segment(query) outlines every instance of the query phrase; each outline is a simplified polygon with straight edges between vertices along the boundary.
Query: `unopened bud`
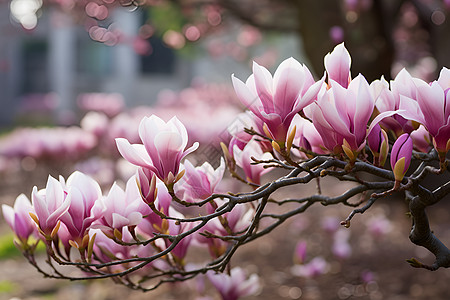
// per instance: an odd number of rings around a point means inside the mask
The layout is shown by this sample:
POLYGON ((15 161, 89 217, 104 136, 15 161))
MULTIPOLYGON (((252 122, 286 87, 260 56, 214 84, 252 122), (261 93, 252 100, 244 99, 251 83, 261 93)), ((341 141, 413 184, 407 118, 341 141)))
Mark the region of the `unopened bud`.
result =
POLYGON ((409 167, 411 160, 413 147, 413 143, 411 138, 409 134, 405 133, 398 138, 394 144, 391 151, 391 157, 390 161, 391 163, 391 167, 393 171, 396 182, 401 182, 407 171, 409 167))

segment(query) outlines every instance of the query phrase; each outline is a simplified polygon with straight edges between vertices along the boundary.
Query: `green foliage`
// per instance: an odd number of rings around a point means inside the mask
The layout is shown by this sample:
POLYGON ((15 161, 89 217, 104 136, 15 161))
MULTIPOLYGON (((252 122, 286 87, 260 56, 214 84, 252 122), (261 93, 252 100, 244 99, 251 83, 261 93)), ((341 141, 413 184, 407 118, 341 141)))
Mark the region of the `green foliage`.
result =
POLYGON ((3 259, 15 256, 22 254, 21 253, 15 246, 13 242, 14 238, 15 238, 13 234, 5 234, 7 235, 0 236, 0 259, 3 259))
MULTIPOLYGON (((0 259, 4 259, 13 257, 21 255, 21 251, 17 249, 13 241, 15 238, 14 234, 10 233, 12 234, 6 234, 2 236, 0 236, 0 259)), ((39 243, 35 251, 38 253, 41 252, 45 252, 45 247, 43 243, 39 243)))
POLYGON ((2 280, 4 281, 0 281, 0 294, 3 293, 10 293, 15 291, 18 290, 18 286, 14 283, 10 281, 6 280, 2 280))
POLYGON ((163 5, 154 6, 150 7, 147 11, 149 23, 153 24, 158 29, 158 33, 161 37, 167 30, 172 30, 176 31, 181 32, 183 27, 187 21, 181 11, 180 7, 172 3, 168 2, 163 5))

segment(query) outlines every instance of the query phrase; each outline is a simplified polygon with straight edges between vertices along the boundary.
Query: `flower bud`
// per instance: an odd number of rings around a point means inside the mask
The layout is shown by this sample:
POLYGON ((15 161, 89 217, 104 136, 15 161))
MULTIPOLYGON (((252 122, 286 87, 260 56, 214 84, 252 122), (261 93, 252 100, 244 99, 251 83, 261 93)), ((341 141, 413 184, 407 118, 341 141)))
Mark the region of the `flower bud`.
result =
POLYGON ((141 196, 144 202, 148 204, 154 203, 155 200, 157 196, 156 180, 156 176, 151 170, 144 168, 139 168, 137 172, 136 180, 138 185, 141 196))
POLYGON ((405 133, 398 138, 394 144, 391 151, 391 167, 395 176, 396 184, 401 182, 409 167, 412 155, 413 145, 412 139, 409 134, 405 133))
POLYGON ((377 124, 370 133, 367 138, 368 145, 373 155, 373 161, 374 165, 379 166, 383 166, 386 160, 388 152, 388 137, 386 132, 377 124))

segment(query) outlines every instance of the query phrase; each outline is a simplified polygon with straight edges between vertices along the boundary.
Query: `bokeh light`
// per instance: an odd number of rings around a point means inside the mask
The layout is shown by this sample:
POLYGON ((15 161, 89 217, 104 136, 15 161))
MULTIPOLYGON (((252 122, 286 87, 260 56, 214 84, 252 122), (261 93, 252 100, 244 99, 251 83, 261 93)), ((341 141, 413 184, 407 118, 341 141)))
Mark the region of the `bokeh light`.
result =
POLYGON ((12 0, 10 4, 10 8, 11 16, 14 20, 22 25, 25 29, 30 30, 34 29, 36 27, 38 18, 38 12, 42 6, 42 0, 12 0))

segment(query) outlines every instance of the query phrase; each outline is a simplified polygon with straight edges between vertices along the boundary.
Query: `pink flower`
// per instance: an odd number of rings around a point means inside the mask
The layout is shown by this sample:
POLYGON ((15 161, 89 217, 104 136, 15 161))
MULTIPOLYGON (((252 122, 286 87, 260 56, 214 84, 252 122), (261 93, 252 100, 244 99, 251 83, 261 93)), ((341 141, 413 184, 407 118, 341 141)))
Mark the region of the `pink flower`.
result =
POLYGON ((299 241, 296 246, 294 256, 294 261, 299 264, 303 264, 305 261, 307 251, 307 243, 304 241, 299 241))
POLYGON ((61 218, 69 209, 71 199, 66 199, 66 194, 60 182, 49 175, 46 188, 38 191, 36 185, 32 191, 32 202, 36 215, 31 214, 33 218, 39 226, 40 232, 47 240, 51 240, 56 235, 55 228, 57 232, 57 225, 61 218))
MULTIPOLYGON (((317 130, 314 126, 313 123, 308 120, 301 117, 297 114, 293 119, 291 125, 290 132, 296 125, 296 133, 294 139, 294 144, 299 146, 308 151, 311 151, 318 154, 326 154, 327 152, 323 144, 322 138, 317 130)), ((300 157, 306 157, 306 154, 295 149, 290 150, 300 157)))
POLYGON ((156 175, 150 169, 139 167, 136 173, 136 179, 138 186, 139 191, 143 201, 149 205, 155 201, 157 196, 156 182, 157 180, 156 175))
POLYGON ((246 176, 247 181, 256 184, 260 185, 260 177, 264 174, 271 170, 268 168, 264 168, 262 164, 251 164, 254 162, 251 157, 261 160, 266 160, 274 158, 270 153, 263 153, 260 146, 258 142, 252 139, 244 148, 243 150, 239 149, 237 145, 234 146, 233 152, 235 161, 237 165, 243 169, 246 176))
POLYGON ((214 193, 217 186, 222 179, 225 169, 225 163, 222 157, 219 167, 216 170, 207 162, 198 167, 194 167, 187 159, 184 163, 185 174, 178 185, 176 187, 176 191, 184 194, 182 198, 186 201, 192 201, 203 200, 210 196, 214 193))
POLYGON ((248 279, 244 270, 238 267, 236 267, 231 270, 230 275, 222 273, 216 273, 213 271, 208 271, 206 274, 208 278, 220 294, 223 300, 236 300, 243 297, 255 294, 259 290, 260 286, 259 279, 256 274, 252 274, 248 279))
POLYGON ((312 103, 316 97, 323 82, 323 79, 317 82, 315 82, 308 68, 293 58, 288 58, 281 63, 275 72, 273 77, 267 69, 254 62, 253 67, 253 74, 244 83, 232 75, 232 79, 234 88, 238 97, 244 105, 254 113, 261 121, 265 123, 272 139, 280 143, 285 143, 289 126, 293 117, 306 106, 312 103))
POLYGON ((378 215, 370 218, 366 223, 367 229, 370 233, 376 237, 381 237, 387 234, 391 231, 393 226, 392 227, 391 221, 390 221, 383 215, 378 215))
POLYGON ((326 148, 335 153, 340 153, 344 147, 355 153, 360 151, 364 147, 367 134, 367 125, 373 111, 374 105, 374 99, 369 89, 369 85, 364 77, 360 74, 345 88, 331 80, 331 89, 319 94, 318 99, 312 109, 312 115, 313 123, 322 138, 326 148))
MULTIPOLYGON (((155 212, 152 211, 138 224, 137 229, 143 233, 149 236, 153 236, 155 232, 165 234, 169 234, 169 223, 167 219, 163 219, 155 212)), ((183 215, 174 209, 171 205, 172 201, 172 197, 169 193, 165 185, 161 181, 155 186, 158 192, 157 197, 154 203, 156 210, 162 213, 167 216, 180 218, 184 217, 183 215)))
MULTIPOLYGON (((254 209, 247 205, 243 204, 238 204, 231 211, 224 214, 223 217, 226 223, 223 223, 217 218, 212 219, 205 225, 204 230, 209 232, 218 236, 226 236, 230 235, 230 232, 234 234, 246 230, 251 223, 254 213, 254 209)), ((222 255, 226 250, 229 242, 217 238, 207 237, 200 235, 196 236, 198 242, 207 245, 212 257, 216 258, 222 255)), ((207 211, 210 215, 215 212, 215 208, 212 206, 207 206, 207 211)), ((224 203, 217 200, 219 207, 224 203)))
POLYGON ((328 76, 328 81, 332 80, 336 82, 342 86, 342 87, 347 88, 349 83, 351 80, 350 70, 351 62, 351 58, 349 53, 345 47, 343 42, 342 44, 337 45, 332 52, 327 54, 324 58, 325 69, 326 69, 328 76))
POLYGON ((10 227, 18 238, 22 248, 26 246, 29 236, 36 232, 36 227, 33 221, 30 216, 30 213, 34 213, 34 210, 29 200, 23 193, 16 198, 13 208, 3 203, 2 208, 3 216, 10 227))
POLYGON ((413 141, 414 148, 422 152, 427 153, 433 148, 432 143, 432 139, 429 133, 423 125, 420 125, 418 129, 414 131, 410 134, 413 141))
MULTIPOLYGON (((252 139, 252 135, 245 132, 245 129, 252 129, 259 134, 264 135, 264 122, 257 118, 253 112, 247 110, 243 113, 241 113, 237 116, 235 121, 227 128, 232 138, 229 144, 228 149, 229 153, 233 156, 233 149, 235 144, 242 150, 248 142, 252 139)), ((259 142, 263 152, 271 152, 273 148, 270 141, 261 139, 259 142)))
POLYGON ((155 173, 166 185, 172 184, 176 182, 181 160, 188 154, 192 152, 198 148, 198 143, 194 143, 194 145, 186 150, 188 139, 187 131, 183 124, 175 117, 168 121, 167 123, 153 114, 152 116, 143 118, 139 126, 139 132, 140 138, 143 144, 130 144, 128 140, 121 138, 116 139, 118 149, 122 156, 131 163, 141 167, 149 169, 155 173))
POLYGON ((332 249, 333 255, 337 257, 337 258, 344 259, 348 258, 351 254, 352 250, 351 246, 349 242, 350 235, 350 231, 341 228, 335 232, 333 238, 333 242, 332 249))
POLYGON ((135 175, 127 181, 127 183, 125 191, 115 183, 114 183, 106 197, 103 197, 102 201, 106 209, 102 218, 97 221, 94 227, 99 228, 108 236, 113 237, 115 229, 122 233, 122 228, 126 226, 135 226, 139 224, 142 219, 143 215, 147 215, 151 213, 150 207, 143 202, 137 185, 135 175))
MULTIPOLYGON (((377 109, 380 113, 384 113, 396 111, 400 109, 401 98, 405 96, 411 98, 415 98, 416 90, 412 76, 403 68, 397 75, 394 80, 390 82, 391 90, 389 89, 389 85, 385 79, 377 80, 371 83, 371 88, 375 98, 377 99, 375 105, 377 109)), ((380 121, 381 126, 387 130, 392 130, 396 136, 400 136, 404 132, 409 133, 416 129, 416 125, 412 123, 412 121, 398 114, 395 114, 380 121)))
POLYGON ((406 118, 410 118, 424 125, 433 138, 433 143, 441 158, 444 159, 445 155, 450 148, 450 96, 448 92, 450 88, 449 80, 450 76, 450 70, 444 67, 441 72, 438 80, 429 84, 419 79, 414 79, 414 83, 417 88, 417 102, 410 98, 406 97, 402 97, 402 108, 407 111, 400 114, 406 118))
POLYGON ((384 166, 389 151, 388 138, 387 134, 377 123, 367 137, 367 142, 370 149, 373 155, 373 161, 374 165, 379 166, 384 166))
POLYGON ((391 165, 395 178, 396 182, 401 182, 409 167, 411 160, 413 147, 413 143, 411 138, 409 134, 405 133, 397 139, 392 147, 390 161, 391 165))
POLYGON ((295 265, 291 268, 291 272, 294 276, 310 278, 319 276, 320 275, 327 273, 330 268, 329 264, 327 263, 323 257, 315 257, 309 262, 305 264, 301 265, 295 265))
POLYGON ((66 184, 61 176, 60 181, 66 197, 66 201, 70 203, 70 205, 66 213, 61 216, 61 220, 66 226, 72 238, 77 244, 78 248, 84 248, 88 245, 84 245, 84 237, 88 234, 88 230, 93 222, 102 217, 105 210, 104 204, 101 200, 102 194, 100 187, 96 181, 90 177, 80 172, 76 171, 68 177, 66 184))

